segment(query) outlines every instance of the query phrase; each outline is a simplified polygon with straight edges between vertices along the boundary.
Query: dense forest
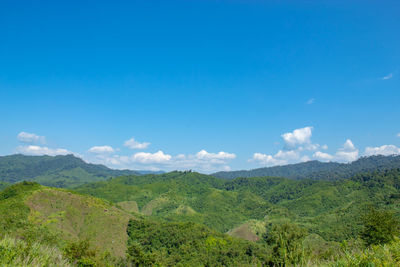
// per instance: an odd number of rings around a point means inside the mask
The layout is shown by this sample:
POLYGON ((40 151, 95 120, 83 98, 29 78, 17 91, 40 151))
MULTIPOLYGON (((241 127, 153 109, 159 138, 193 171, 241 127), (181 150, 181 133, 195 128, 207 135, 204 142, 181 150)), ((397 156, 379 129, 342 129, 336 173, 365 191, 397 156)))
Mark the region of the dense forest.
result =
POLYGON ((29 156, 18 154, 14 155, 6 156, 0 156, 0 182, 14 183, 26 180, 27 181, 35 181, 44 185, 56 187, 74 187, 85 183, 105 180, 111 177, 126 175, 140 174, 140 172, 128 170, 115 170, 107 168, 106 166, 86 163, 81 159, 72 155, 58 156, 29 156))
POLYGON ((399 222, 400 216, 400 168, 385 169, 376 168, 367 172, 359 172, 347 178, 322 180, 273 177, 257 177, 228 180, 189 171, 184 172, 176 171, 170 173, 122 176, 91 183, 84 183, 74 188, 64 189, 44 186, 34 182, 22 182, 11 185, 7 183, 0 183, 0 265, 19 266, 242 266, 398 266, 400 262, 399 222))
POLYGON ((353 162, 349 163, 325 162, 313 161, 309 161, 302 163, 280 166, 261 168, 250 170, 219 172, 212 174, 213 176, 228 179, 232 179, 242 177, 260 177, 264 176, 283 177, 293 179, 333 180, 345 178, 349 178, 357 173, 366 172, 377 170, 389 170, 395 168, 400 168, 400 155, 387 156, 377 155, 378 156, 363 157, 353 162))

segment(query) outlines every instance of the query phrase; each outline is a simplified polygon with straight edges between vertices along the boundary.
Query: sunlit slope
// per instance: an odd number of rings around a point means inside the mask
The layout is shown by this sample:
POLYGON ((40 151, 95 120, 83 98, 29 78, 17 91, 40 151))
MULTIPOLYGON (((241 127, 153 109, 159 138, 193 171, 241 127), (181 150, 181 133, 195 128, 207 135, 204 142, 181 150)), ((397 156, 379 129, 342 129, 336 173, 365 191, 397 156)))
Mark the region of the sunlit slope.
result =
POLYGON ((129 219, 134 216, 102 200, 90 196, 86 196, 73 193, 60 189, 46 187, 35 183, 25 182, 7 188, 0 193, 0 232, 1 235, 8 235, 29 240, 35 240, 47 243, 54 243, 63 248, 66 242, 71 241, 88 240, 93 248, 103 252, 109 251, 114 257, 125 257, 127 237, 126 229, 129 219))
POLYGON ((93 183, 78 187, 78 191, 125 205, 130 202, 132 210, 138 209, 142 214, 171 221, 191 221, 203 224, 221 232, 226 232, 252 240, 258 239, 252 234, 258 234, 254 227, 248 227, 250 221, 257 225, 268 224, 285 220, 289 220, 299 224, 310 232, 318 234, 326 240, 339 241, 356 236, 361 228, 360 222, 362 214, 369 205, 386 207, 400 212, 400 173, 398 169, 359 174, 350 178, 336 181, 296 180, 270 177, 240 178, 233 180, 225 181, 209 176, 196 173, 184 172, 173 172, 161 175, 156 175, 119 177, 105 182, 93 183))
POLYGON ((106 199, 114 202, 123 204, 128 201, 137 203, 138 209, 144 215, 157 217, 172 221, 191 221, 203 224, 219 231, 225 232, 250 218, 259 219, 263 218, 269 206, 262 198, 247 192, 237 192, 225 190, 224 185, 225 181, 214 177, 193 172, 173 172, 159 175, 131 176, 115 178, 110 181, 88 184, 75 189, 79 192, 90 194, 94 196, 106 199))

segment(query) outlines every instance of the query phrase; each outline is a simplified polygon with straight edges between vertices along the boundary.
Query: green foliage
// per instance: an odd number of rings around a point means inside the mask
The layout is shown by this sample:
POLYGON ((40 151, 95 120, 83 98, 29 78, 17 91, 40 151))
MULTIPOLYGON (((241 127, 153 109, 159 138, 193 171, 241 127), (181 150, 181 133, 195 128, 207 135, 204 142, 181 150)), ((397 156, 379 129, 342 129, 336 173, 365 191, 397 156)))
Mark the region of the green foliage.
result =
POLYGON ((134 217, 102 200, 88 196, 78 195, 62 189, 48 188, 32 182, 23 182, 11 186, 0 192, 0 237, 9 236, 22 239, 28 244, 40 243, 46 246, 58 247, 62 250, 66 248, 67 256, 79 265, 90 266, 91 261, 96 267, 108 263, 114 266, 123 261, 125 256, 127 236, 126 229, 129 219, 134 217), (91 243, 90 251, 96 251, 95 255, 87 253, 88 249, 84 249, 87 244, 79 240, 87 240, 91 243), (73 253, 74 249, 84 254, 80 256, 73 253))
POLYGON ((243 240, 236 239, 220 233, 211 230, 203 226, 192 223, 177 223, 157 222, 145 220, 131 220, 128 226, 128 233, 129 237, 128 246, 128 252, 131 263, 137 266, 148 266, 152 265, 161 266, 260 266, 266 259, 268 252, 263 246, 243 240))
POLYGON ((331 266, 344 267, 363 266, 367 267, 374 266, 400 266, 400 244, 399 240, 395 240, 397 241, 387 244, 383 245, 373 245, 365 249, 346 250, 338 253, 337 257, 334 260, 322 262, 317 262, 314 266, 331 266))
POLYGON ((272 248, 272 262, 281 266, 292 264, 299 264, 304 257, 303 245, 302 243, 307 233, 305 229, 303 229, 297 225, 289 222, 281 222, 281 223, 267 226, 267 231, 265 235, 265 240, 268 245, 272 248))
POLYGON ((95 263, 96 255, 96 251, 91 249, 89 243, 88 239, 86 239, 76 242, 70 242, 64 249, 64 253, 66 258, 67 258, 73 263, 79 266, 85 266, 89 267, 92 266, 96 266, 96 261, 95 263))
POLYGON ((10 184, 6 182, 1 182, 0 180, 0 191, 1 191, 7 187, 11 185, 10 184))
POLYGON ((68 262, 63 256, 59 249, 55 247, 51 247, 47 246, 37 243, 27 243, 21 240, 17 240, 9 237, 5 237, 0 240, 0 265, 3 266, 34 266, 32 267, 57 266, 64 267, 71 266, 68 262))
POLYGON ((219 172, 212 174, 213 176, 228 179, 234 179, 240 177, 260 177, 264 176, 283 177, 294 179, 330 180, 334 180, 346 178, 349 178, 359 173, 387 170, 398 168, 400 168, 400 156, 388 156, 376 155, 378 156, 363 157, 353 162, 348 164, 332 162, 324 163, 317 161, 310 161, 302 163, 288 165, 254 169, 247 171, 241 171, 219 172))
MULTIPOLYGON (((272 222, 285 218, 300 225, 311 233, 317 234, 327 241, 340 241, 357 237, 362 229, 362 216, 366 211, 366 207, 371 204, 387 207, 394 210, 398 217, 400 212, 400 169, 394 170, 360 174, 348 179, 344 179, 337 181, 292 180, 283 178, 266 177, 242 178, 226 181, 196 173, 173 172, 160 175, 128 176, 115 178, 108 181, 89 184, 76 188, 79 192, 89 194, 115 202, 131 202, 138 206, 138 211, 146 215, 170 221, 190 221, 200 223, 220 232, 226 232, 236 228, 251 220, 272 222)), ((254 240, 251 233, 242 235, 243 231, 232 231, 242 236, 249 236, 249 240, 254 240)))
POLYGON ((363 225, 364 227, 361 233, 361 238, 363 239, 367 246, 388 243, 394 240, 399 233, 399 222, 394 216, 392 212, 384 210, 378 210, 371 206, 369 212, 363 216, 363 225))
POLYGON ((261 199, 261 198, 247 192, 236 192, 225 190, 224 187, 225 181, 214 177, 193 172, 172 172, 159 175, 128 176, 115 178, 105 182, 93 183, 82 186, 76 189, 79 192, 88 194, 106 199, 117 203, 129 201, 136 202, 140 212, 146 215, 164 219, 170 221, 190 221, 200 223, 212 228, 221 232, 226 232, 236 226, 249 219, 262 219, 270 204, 261 199))
MULTIPOLYGON (((102 181, 114 177, 124 175, 135 175, 139 174, 138 172, 126 170, 113 170, 101 165, 89 164, 83 161, 83 160, 72 155, 60 156, 36 156, 13 155, 9 156, 0 156, 0 182, 15 183, 25 180, 38 182, 43 185, 58 187, 66 187, 70 188, 90 182, 102 181)), ((0 189, 1 191, 2 184, 0 184, 0 189)))

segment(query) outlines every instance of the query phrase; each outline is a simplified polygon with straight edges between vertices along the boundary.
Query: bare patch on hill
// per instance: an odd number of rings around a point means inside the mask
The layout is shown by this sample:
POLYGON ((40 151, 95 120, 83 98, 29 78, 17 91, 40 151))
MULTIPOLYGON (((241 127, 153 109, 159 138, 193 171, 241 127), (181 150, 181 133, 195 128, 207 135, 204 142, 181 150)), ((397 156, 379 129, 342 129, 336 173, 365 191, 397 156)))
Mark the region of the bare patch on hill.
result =
POLYGON ((242 238, 251 241, 257 241, 260 239, 260 235, 264 234, 265 232, 265 222, 255 220, 251 220, 231 230, 226 234, 228 234, 232 236, 242 238))
POLYGON ((140 213, 139 212, 139 210, 138 205, 136 201, 121 201, 123 202, 119 202, 116 204, 124 210, 128 212, 140 213))
POLYGON ((60 238, 68 240, 88 239, 93 247, 97 248, 101 251, 108 251, 114 256, 121 257, 125 257, 127 237, 126 228, 129 220, 132 216, 118 208, 114 207, 103 201, 92 197, 74 194, 66 191, 47 188, 44 188, 35 192, 26 199, 26 203, 31 209, 29 220, 33 222, 47 227, 56 234, 60 235, 60 238))

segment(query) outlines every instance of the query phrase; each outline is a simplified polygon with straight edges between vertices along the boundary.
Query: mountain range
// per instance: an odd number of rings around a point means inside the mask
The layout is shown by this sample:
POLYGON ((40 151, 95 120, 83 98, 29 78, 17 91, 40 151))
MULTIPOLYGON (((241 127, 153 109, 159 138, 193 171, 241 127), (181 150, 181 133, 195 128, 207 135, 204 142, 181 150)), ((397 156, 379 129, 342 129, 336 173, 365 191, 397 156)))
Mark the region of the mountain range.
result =
POLYGON ((358 173, 379 170, 387 170, 395 168, 400 168, 400 155, 382 156, 384 155, 375 155, 377 156, 363 157, 350 163, 325 162, 315 161, 309 161, 301 163, 270 167, 260 168, 250 170, 228 171, 224 171, 211 174, 217 178, 232 179, 242 177, 261 177, 265 176, 284 177, 298 180, 302 179, 325 180, 335 180, 344 178, 348 178, 358 173))
POLYGON ((89 182, 102 181, 114 177, 124 175, 138 175, 152 173, 151 171, 114 170, 103 165, 87 163, 74 155, 45 156, 31 156, 16 154, 17 155, 0 156, 0 183, 14 183, 22 181, 34 181, 47 186, 70 188, 89 182))

